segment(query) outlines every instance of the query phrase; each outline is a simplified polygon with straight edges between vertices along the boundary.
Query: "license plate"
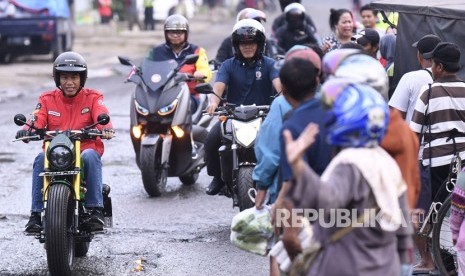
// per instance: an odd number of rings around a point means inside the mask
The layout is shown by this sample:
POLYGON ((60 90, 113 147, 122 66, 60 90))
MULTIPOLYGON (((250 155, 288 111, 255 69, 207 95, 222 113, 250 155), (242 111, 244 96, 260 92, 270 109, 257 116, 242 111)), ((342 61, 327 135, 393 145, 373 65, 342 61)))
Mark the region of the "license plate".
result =
POLYGON ((47 172, 43 172, 38 175, 40 176, 49 176, 66 175, 76 175, 80 173, 79 169, 74 171, 63 171, 47 172))
POLYGON ((29 37, 8 37, 7 42, 7 44, 14 45, 23 45, 27 46, 31 44, 31 41, 29 37))

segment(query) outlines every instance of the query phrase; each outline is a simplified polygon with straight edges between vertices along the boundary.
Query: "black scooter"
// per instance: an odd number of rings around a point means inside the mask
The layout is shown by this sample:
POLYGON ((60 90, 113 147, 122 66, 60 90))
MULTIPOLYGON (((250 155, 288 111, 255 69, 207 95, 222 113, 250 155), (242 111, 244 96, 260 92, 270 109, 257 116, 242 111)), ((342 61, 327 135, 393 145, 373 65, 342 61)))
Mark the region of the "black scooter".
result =
POLYGON ((153 61, 148 59, 144 60, 139 68, 128 58, 119 56, 120 64, 132 66, 132 70, 128 76, 126 82, 136 83, 136 88, 131 98, 130 107, 130 134, 136 157, 136 162, 141 171, 144 188, 150 196, 160 196, 166 187, 167 177, 178 177, 184 185, 191 185, 196 182, 201 168, 205 166, 204 159, 204 143, 208 133, 205 127, 194 125, 201 117, 202 102, 194 114, 191 113, 191 99, 189 90, 186 81, 199 80, 185 73, 179 73, 180 68, 186 64, 193 64, 198 60, 198 55, 189 55, 178 65, 175 60, 159 61, 153 61))

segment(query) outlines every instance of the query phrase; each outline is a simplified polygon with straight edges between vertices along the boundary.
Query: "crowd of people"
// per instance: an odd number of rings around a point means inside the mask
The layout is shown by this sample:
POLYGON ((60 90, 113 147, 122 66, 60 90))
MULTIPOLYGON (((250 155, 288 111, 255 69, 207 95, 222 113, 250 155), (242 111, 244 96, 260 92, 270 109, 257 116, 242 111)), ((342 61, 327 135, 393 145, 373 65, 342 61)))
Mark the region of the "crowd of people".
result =
MULTIPOLYGON (((379 22, 378 12, 368 5, 358 7, 362 24, 355 22, 353 11, 346 9, 331 9, 329 23, 333 34, 322 39, 300 1, 280 1, 283 13, 275 19, 269 39, 262 36, 264 16, 256 17, 259 11, 251 9, 241 11, 233 31, 232 57, 218 62, 227 62, 225 68, 220 67, 214 90, 221 96, 227 86, 235 87, 226 96, 237 104, 250 103, 249 99, 267 95, 270 90, 253 88, 257 80, 244 81, 247 75, 236 80, 241 67, 248 67, 257 70, 269 62, 266 56, 283 60, 275 61, 281 89, 271 104, 269 115, 264 121, 255 145, 257 161, 253 174, 257 189, 254 208, 263 209, 268 194, 277 221, 279 211, 300 209, 323 210, 322 217, 328 218, 332 209, 375 209, 390 220, 380 221, 372 228, 353 229, 336 242, 330 242, 342 227, 329 227, 319 221, 312 223, 313 241, 326 245, 307 270, 307 275, 407 275, 434 272, 435 267, 426 238, 418 236, 418 214, 426 214, 441 185, 450 173, 450 164, 452 157, 463 154, 463 109, 458 96, 464 84, 455 74, 460 68, 460 50, 454 43, 444 42, 435 34, 427 34, 412 45, 417 51, 418 62, 423 69, 405 74, 398 83, 394 82, 396 39, 396 28, 379 22), (248 41, 234 41, 238 24, 250 35, 248 41), (252 59, 241 60, 244 56, 243 49, 248 47, 258 54, 252 59), (430 167, 429 182, 422 179, 426 166, 430 167), (415 266, 415 246, 420 254, 420 261, 415 266), (275 47, 275 51, 264 51, 269 42, 275 47), (234 75, 229 68, 232 62, 238 67, 234 75), (400 217, 404 218, 406 223, 400 223, 400 217)), ((298 238, 300 228, 276 226, 276 232, 294 263, 305 250, 298 238)), ((223 185, 219 169, 207 171, 214 178, 207 189, 207 194, 217 194, 223 185)), ((460 242, 460 226, 463 220, 463 203, 454 206, 457 220, 452 231, 460 242)), ((270 275, 278 275, 281 267, 271 256, 270 275)), ((218 159, 206 155, 207 166, 218 166, 218 159)), ((213 112, 220 102, 216 97, 211 100, 208 112, 213 112)), ((265 103, 255 98, 256 105, 265 103)), ((218 142, 212 150, 217 153, 218 142)), ((287 222, 293 221, 292 215, 287 222)))
MULTIPOLYGON (((393 82, 396 30, 379 26, 377 12, 368 5, 359 7, 359 1, 353 1, 362 19, 362 26, 356 26, 352 10, 331 8, 329 22, 332 33, 323 39, 319 37, 315 24, 299 1, 281 0, 282 14, 275 19, 269 37, 263 24, 268 18, 262 10, 249 8, 239 11, 235 25, 219 49, 216 59, 220 66, 212 89, 219 97, 210 97, 206 112, 213 114, 221 104, 221 95, 228 103, 239 104, 271 105, 269 113, 263 123, 255 144, 256 164, 253 175, 257 190, 254 208, 261 209, 266 204, 272 204, 276 238, 282 241, 289 257, 295 264, 307 249, 299 240, 300 227, 293 224, 296 214, 291 210, 300 209, 320 210, 320 217, 311 222, 312 242, 324 245, 305 273, 309 275, 408 275, 434 271, 435 266, 426 238, 417 236, 418 223, 409 218, 426 212, 450 172, 451 159, 455 156, 465 157, 465 105, 462 101, 465 85, 456 75, 460 68, 461 50, 456 44, 440 40, 439 34, 426 34, 411 46, 416 49, 418 62, 422 69, 404 74, 397 84, 393 82), (355 222, 369 210, 374 210, 379 215, 376 223, 367 227, 343 227, 337 224, 329 226, 324 222, 333 215, 332 210, 355 210, 357 215, 349 218, 355 222), (429 167, 428 181, 423 181, 419 175, 429 167), (415 245, 420 255, 420 262, 414 266, 415 245), (286 211, 291 215, 284 219, 276 215, 286 211)), ((88 114, 91 121, 98 112, 107 112, 99 92, 84 87, 87 69, 84 59, 78 53, 67 53, 54 62, 54 78, 57 88, 42 95, 36 109, 38 124, 52 128, 64 123, 65 115, 56 120, 50 112, 56 101, 75 105, 82 104, 80 98, 93 103, 99 109, 88 114), (70 69, 60 61, 64 58, 76 60, 76 64, 70 69)), ((182 15, 172 15, 165 21, 164 28, 166 43, 152 49, 148 57, 154 60, 175 59, 178 63, 188 54, 197 54, 201 57, 194 66, 186 67, 181 71, 209 80, 211 76, 205 49, 189 42, 189 22, 182 15)), ((461 174, 453 196, 451 228, 459 252, 458 273, 464 272, 465 233, 462 229, 465 211, 465 182, 461 174)), ((205 144, 207 172, 213 179, 205 192, 209 195, 217 195, 223 187, 218 150, 221 145, 219 121, 210 130, 205 144)), ((34 164, 32 214, 25 231, 34 232, 41 228, 38 212, 42 209, 40 197, 41 182, 38 176, 43 166, 43 156, 38 156, 34 164)), ((96 228, 101 227, 101 174, 89 174, 89 208, 93 209, 91 219, 96 228)), ((84 162, 100 171, 103 145, 97 144, 82 148, 84 162)), ((270 256, 270 275, 278 275, 283 266, 270 256)), ((197 108, 197 96, 191 83, 193 110, 197 108)), ((106 135, 111 139, 113 132, 111 124, 106 127, 106 135)), ((26 130, 19 130, 17 137, 28 136, 26 130)), ((150 19, 145 26, 154 29, 150 19)), ((109 1, 98 1, 103 5, 109 1)))

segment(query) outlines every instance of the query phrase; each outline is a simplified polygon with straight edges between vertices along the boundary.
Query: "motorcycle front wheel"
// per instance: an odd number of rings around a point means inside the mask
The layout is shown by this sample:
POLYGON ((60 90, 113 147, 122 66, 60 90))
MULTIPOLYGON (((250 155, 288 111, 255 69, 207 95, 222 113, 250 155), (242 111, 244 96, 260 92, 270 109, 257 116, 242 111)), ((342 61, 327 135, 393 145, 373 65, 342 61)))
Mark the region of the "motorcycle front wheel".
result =
POLYGON ((252 202, 248 194, 249 189, 251 188, 255 188, 254 182, 252 178, 252 175, 254 167, 252 166, 242 166, 244 167, 239 167, 237 181, 238 202, 238 206, 241 212, 242 211, 249 208, 250 208, 254 206, 254 202, 252 202))
POLYGON ((195 184, 199 176, 199 173, 193 172, 190 173, 186 175, 182 176, 179 177, 179 178, 183 185, 190 186, 195 184))
POLYGON ((84 257, 87 253, 89 249, 89 242, 77 242, 75 245, 75 257, 84 257))
POLYGON ((51 275, 57 275, 64 276, 72 274, 72 268, 74 260, 75 245, 73 233, 71 231, 72 229, 74 209, 74 204, 70 188, 65 185, 60 184, 50 185, 48 192, 47 207, 45 211, 45 228, 46 246, 48 267, 51 275))
POLYGON ((140 152, 140 166, 144 188, 148 194, 152 197, 156 197, 160 196, 165 189, 167 180, 167 174, 166 169, 163 169, 161 163, 161 150, 157 150, 161 144, 154 145, 141 145, 140 152))

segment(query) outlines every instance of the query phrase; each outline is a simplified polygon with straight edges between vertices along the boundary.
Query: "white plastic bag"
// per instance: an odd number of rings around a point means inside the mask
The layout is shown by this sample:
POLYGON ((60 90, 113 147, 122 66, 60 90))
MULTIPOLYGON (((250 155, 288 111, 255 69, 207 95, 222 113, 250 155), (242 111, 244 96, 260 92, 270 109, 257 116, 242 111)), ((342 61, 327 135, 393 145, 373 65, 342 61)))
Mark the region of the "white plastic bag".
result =
POLYGON ((231 227, 231 234, 230 238, 232 243, 239 248, 257 254, 264 256, 267 254, 269 241, 273 234, 273 227, 271 223, 271 207, 265 205, 263 209, 259 210, 254 207, 244 210, 233 217, 231 227))
MULTIPOLYGON (((292 265, 292 262, 289 257, 282 241, 278 241, 270 250, 269 255, 274 257, 279 266, 280 270, 285 273, 289 273, 292 265)), ((298 237, 301 243, 302 248, 306 248, 310 246, 313 242, 313 230, 309 223, 307 219, 302 218, 302 228, 298 235, 298 237)))

